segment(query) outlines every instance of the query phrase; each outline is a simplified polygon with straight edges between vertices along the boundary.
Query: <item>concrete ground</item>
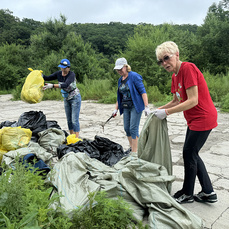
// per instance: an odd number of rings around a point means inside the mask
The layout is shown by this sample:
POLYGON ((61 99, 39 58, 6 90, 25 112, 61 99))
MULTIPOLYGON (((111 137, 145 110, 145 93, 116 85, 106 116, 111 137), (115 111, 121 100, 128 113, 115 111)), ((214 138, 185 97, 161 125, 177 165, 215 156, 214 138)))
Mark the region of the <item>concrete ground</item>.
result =
MULTIPOLYGON (((213 130, 204 146, 201 150, 200 155, 205 163, 215 190, 218 196, 218 202, 213 204, 205 204, 196 202, 187 204, 183 204, 183 206, 204 220, 206 229, 229 229, 229 223, 229 153, 229 113, 225 114, 218 112, 218 127, 213 130)), ((125 151, 129 148, 128 142, 123 129, 123 125, 122 116, 118 115, 117 117, 111 119, 105 126, 103 131, 102 125, 111 115, 115 107, 115 104, 99 104, 92 101, 82 101, 80 117, 80 123, 81 127, 80 138, 94 139, 95 135, 107 138, 122 145, 125 151)), ((29 104, 22 101, 11 101, 11 95, 0 95, 0 123, 4 121, 17 121, 19 117, 23 112, 34 111, 42 111, 46 116, 47 120, 56 120, 63 130, 68 130, 65 116, 63 101, 43 101, 37 104, 29 104)), ((172 187, 172 194, 182 188, 183 174, 182 148, 185 136, 187 125, 182 113, 177 113, 167 117, 168 125, 169 137, 171 141, 171 146, 173 165, 173 173, 176 177, 172 187)), ((141 120, 140 127, 140 132, 146 119, 143 113, 141 120)), ((200 192, 200 185, 196 180, 195 193, 200 192)), ((151 110, 155 109, 151 103, 150 105, 151 110)))

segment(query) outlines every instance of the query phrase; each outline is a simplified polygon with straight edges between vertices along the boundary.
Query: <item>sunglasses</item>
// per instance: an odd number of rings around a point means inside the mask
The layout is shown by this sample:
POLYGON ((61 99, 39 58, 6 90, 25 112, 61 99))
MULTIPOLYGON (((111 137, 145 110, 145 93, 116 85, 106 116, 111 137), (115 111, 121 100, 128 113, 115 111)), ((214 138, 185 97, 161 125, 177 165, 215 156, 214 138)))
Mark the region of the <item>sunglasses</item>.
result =
POLYGON ((165 62, 169 60, 174 54, 169 55, 171 56, 165 56, 164 58, 157 61, 157 64, 160 66, 165 62))

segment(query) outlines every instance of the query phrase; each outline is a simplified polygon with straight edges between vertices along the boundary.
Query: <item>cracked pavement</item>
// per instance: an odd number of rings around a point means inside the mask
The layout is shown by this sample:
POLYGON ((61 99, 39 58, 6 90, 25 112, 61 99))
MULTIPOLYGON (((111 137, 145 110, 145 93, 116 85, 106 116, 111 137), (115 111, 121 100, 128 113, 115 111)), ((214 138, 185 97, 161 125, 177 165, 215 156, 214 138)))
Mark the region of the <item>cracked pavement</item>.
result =
MULTIPOLYGON (((206 166, 213 184, 214 189, 218 197, 218 202, 213 204, 201 203, 196 202, 192 203, 183 204, 183 206, 204 220, 205 225, 205 229, 225 229, 229 228, 229 160, 229 113, 222 113, 218 112, 218 125, 211 133, 207 141, 201 150, 200 154, 206 166)), ((94 139, 95 135, 107 138, 122 145, 125 151, 129 148, 129 145, 123 129, 123 123, 122 116, 118 115, 110 120, 104 127, 104 132, 102 125, 111 115, 115 108, 115 104, 99 104, 92 101, 82 101, 80 116, 80 123, 81 127, 80 138, 94 139)), ((22 101, 11 101, 12 95, 0 95, 0 123, 4 121, 17 121, 19 117, 23 112, 34 111, 42 111, 46 116, 46 120, 53 120, 57 121, 61 128, 67 131, 67 124, 64 109, 64 105, 62 101, 43 101, 37 104, 29 104, 22 101)), ((172 194, 182 188, 183 171, 182 149, 187 126, 182 112, 168 116, 167 120, 171 149, 173 165, 173 174, 177 177, 172 186, 172 194)), ((195 189, 195 193, 201 192, 199 183, 196 179, 195 189)), ((143 113, 140 124, 140 132, 146 119, 143 113)), ((150 106, 151 110, 155 109, 152 103, 150 106)))

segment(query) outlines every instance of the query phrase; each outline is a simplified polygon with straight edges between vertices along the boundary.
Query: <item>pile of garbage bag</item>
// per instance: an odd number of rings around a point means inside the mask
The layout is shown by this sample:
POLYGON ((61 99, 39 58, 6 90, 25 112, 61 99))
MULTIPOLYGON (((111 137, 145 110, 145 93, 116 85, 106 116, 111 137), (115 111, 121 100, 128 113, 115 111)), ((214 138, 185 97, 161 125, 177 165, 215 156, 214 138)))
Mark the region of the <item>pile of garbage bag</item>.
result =
MULTIPOLYGON (((83 139, 74 143, 68 144, 67 139, 68 135, 66 131, 62 130, 57 121, 53 120, 46 120, 45 114, 41 111, 30 111, 24 113, 15 121, 5 121, 0 124, 0 155, 2 155, 2 163, 10 167, 14 164, 15 159, 19 156, 26 167, 30 161, 34 161, 34 167, 42 171, 48 182, 52 184, 58 194, 64 195, 60 200, 59 205, 70 213, 73 210, 79 206, 84 206, 88 204, 88 195, 90 192, 103 191, 107 192, 109 198, 115 198, 118 196, 122 196, 124 200, 131 204, 136 219, 142 220, 146 212, 148 212, 148 225, 152 228, 169 228, 192 229, 203 228, 203 220, 189 211, 176 202, 170 195, 171 186, 176 177, 172 174, 172 164, 166 120, 160 120, 152 114, 148 116, 139 137, 138 155, 134 154, 129 151, 124 152, 123 148, 120 144, 99 136, 95 135, 94 140, 88 139, 83 139), (15 139, 7 140, 7 144, 14 141, 14 148, 6 148, 2 140, 5 139, 5 131, 13 128, 24 129, 31 134, 27 137, 27 141, 19 141, 15 145, 15 139)), ((25 133, 17 133, 18 140, 25 133)))

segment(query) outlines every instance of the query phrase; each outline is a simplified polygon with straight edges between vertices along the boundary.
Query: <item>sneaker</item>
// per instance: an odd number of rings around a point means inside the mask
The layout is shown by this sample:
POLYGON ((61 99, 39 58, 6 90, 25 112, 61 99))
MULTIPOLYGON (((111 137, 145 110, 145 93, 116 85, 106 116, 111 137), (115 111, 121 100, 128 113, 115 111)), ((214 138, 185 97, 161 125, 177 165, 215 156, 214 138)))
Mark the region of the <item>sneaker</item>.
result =
POLYGON ((195 195, 194 196, 195 201, 200 202, 206 202, 213 203, 217 202, 217 196, 215 192, 211 192, 210 194, 207 194, 202 191, 197 194, 195 195))
POLYGON ((177 199, 178 198, 182 195, 184 194, 184 192, 182 188, 181 190, 177 191, 173 196, 173 198, 177 199))
POLYGON ((190 203, 194 202, 194 199, 192 195, 188 195, 184 194, 182 195, 178 198, 174 199, 179 203, 181 204, 184 203, 190 203))

